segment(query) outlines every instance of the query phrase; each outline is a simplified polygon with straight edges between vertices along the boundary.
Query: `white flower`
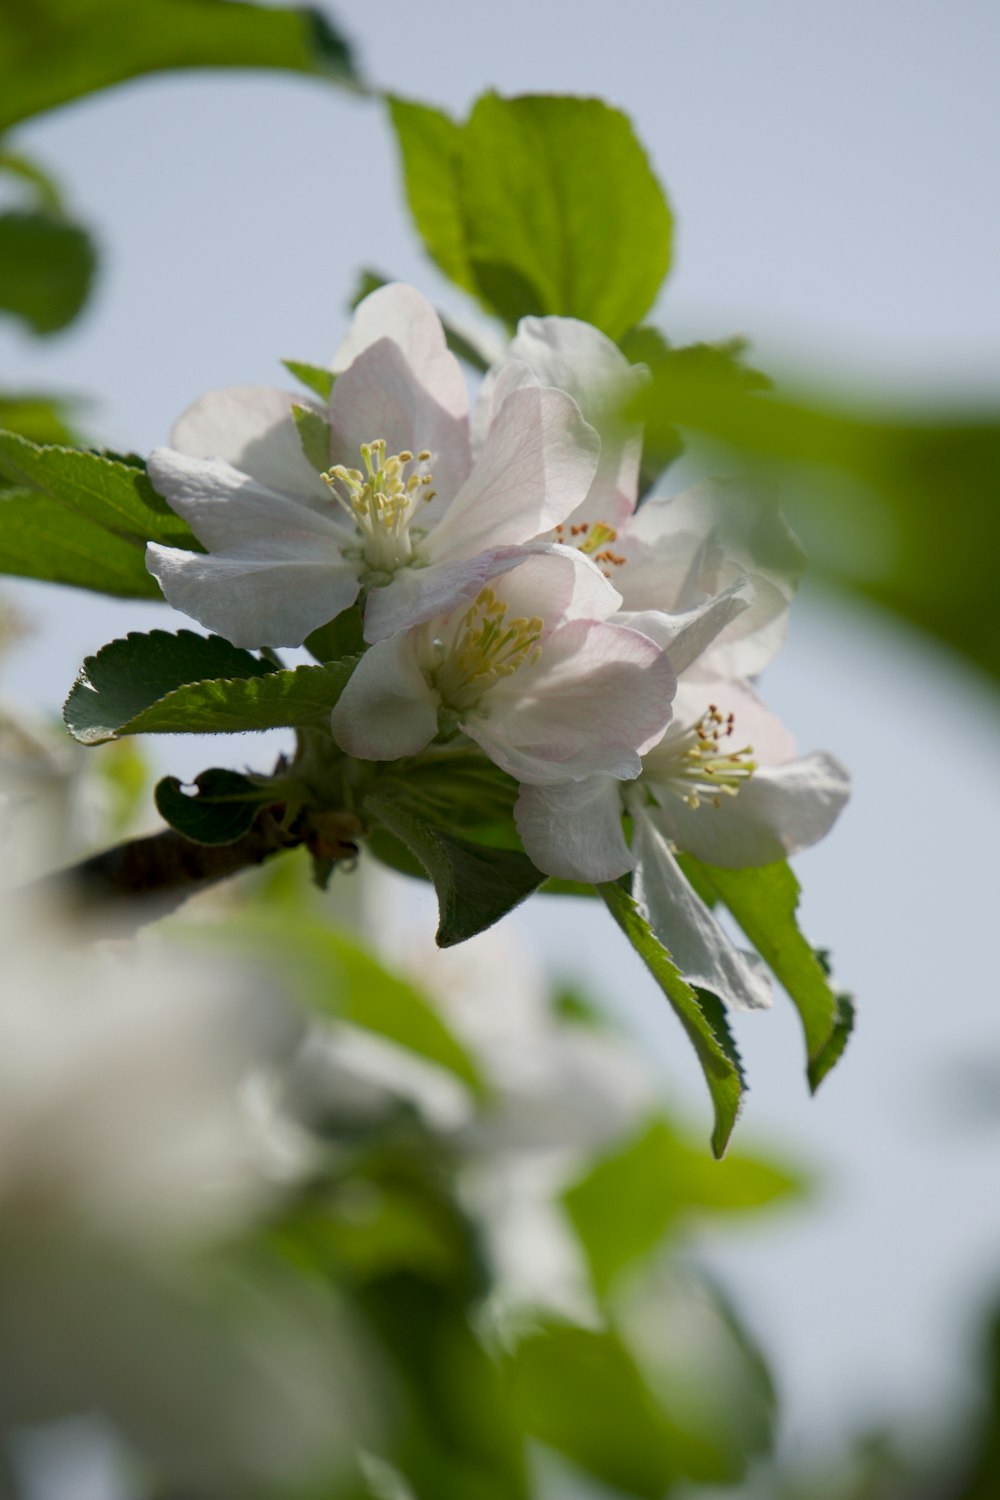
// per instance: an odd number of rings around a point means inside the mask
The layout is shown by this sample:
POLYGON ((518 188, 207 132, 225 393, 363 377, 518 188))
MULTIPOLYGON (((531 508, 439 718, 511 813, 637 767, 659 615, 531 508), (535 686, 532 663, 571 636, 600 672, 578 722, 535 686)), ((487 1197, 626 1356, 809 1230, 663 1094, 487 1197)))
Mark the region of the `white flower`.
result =
POLYGON ((623 595, 622 622, 648 631, 655 623, 651 610, 681 616, 748 579, 754 588, 750 607, 733 616, 715 646, 719 668, 731 675, 752 676, 760 672, 781 644, 788 605, 804 562, 800 547, 780 517, 738 483, 713 479, 672 497, 652 496, 637 508, 642 435, 639 426, 626 427, 619 414, 631 394, 641 388, 649 374, 643 366, 631 366, 615 345, 595 327, 569 317, 522 318, 504 360, 486 376, 476 418, 476 432, 486 433, 491 413, 512 390, 539 385, 567 391, 602 438, 601 458, 587 497, 552 533, 554 539, 576 547, 595 558, 623 595))
POLYGON ((418 753, 441 731, 463 731, 506 771, 525 783, 563 781, 602 772, 615 778, 637 775, 642 751, 656 741, 669 718, 675 677, 663 651, 639 632, 606 622, 620 598, 584 557, 566 548, 546 548, 517 563, 493 563, 493 576, 473 602, 375 645, 365 653, 333 712, 333 735, 344 750, 360 759, 393 759, 418 753))
POLYGON ((179 418, 170 448, 155 450, 148 465, 152 481, 208 551, 204 555, 150 543, 146 561, 171 604, 241 646, 294 646, 365 594, 365 638, 374 642, 477 596, 492 561, 563 521, 586 494, 597 468, 600 440, 569 395, 537 385, 512 391, 496 410, 474 463, 471 455, 465 381, 431 305, 413 288, 390 284, 362 302, 333 365, 340 368, 327 407, 276 389, 239 387, 206 395, 179 418), (311 426, 312 439, 299 435, 295 407, 311 426))
POLYGON ((849 775, 834 756, 821 752, 795 759, 792 738, 747 682, 717 674, 716 661, 728 659, 729 645, 724 642, 719 657, 711 646, 680 679, 671 723, 658 743, 644 754, 641 776, 626 789, 604 776, 560 785, 521 787, 515 818, 526 851, 540 869, 559 877, 600 882, 634 869, 633 892, 650 925, 688 979, 707 988, 740 1009, 769 1004, 769 985, 759 965, 737 951, 681 872, 674 851, 685 851, 710 864, 733 868, 767 865, 812 845, 829 831, 849 797, 849 775), (621 819, 624 808, 634 824, 631 847, 625 841, 621 819))

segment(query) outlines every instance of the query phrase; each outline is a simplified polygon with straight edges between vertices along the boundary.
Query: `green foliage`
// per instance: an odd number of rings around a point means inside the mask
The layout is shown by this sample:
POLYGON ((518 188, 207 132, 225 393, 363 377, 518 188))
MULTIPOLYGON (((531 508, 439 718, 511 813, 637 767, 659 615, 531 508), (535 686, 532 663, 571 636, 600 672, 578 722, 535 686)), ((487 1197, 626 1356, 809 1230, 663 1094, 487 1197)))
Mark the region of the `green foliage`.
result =
POLYGON ((144 566, 144 549, 135 539, 109 531, 38 492, 16 487, 0 490, 0 572, 89 589, 112 595, 153 600, 160 597, 159 588, 144 566))
POLYGON ((723 1156, 741 1108, 746 1085, 740 1060, 720 1002, 706 991, 693 989, 685 980, 640 913, 631 895, 620 884, 608 883, 597 888, 620 927, 666 996, 690 1039, 700 1062, 713 1103, 715 1119, 711 1142, 716 1159, 723 1156))
POLYGON ((445 947, 456 945, 493 925, 540 886, 545 878, 521 851, 486 847, 442 830, 385 792, 369 795, 364 802, 365 813, 390 832, 422 866, 435 886, 439 905, 438 945, 445 947))
POLYGON ((237 733, 289 726, 325 724, 355 664, 355 659, 283 671, 216 636, 205 637, 183 630, 175 634, 158 630, 145 634, 133 633, 104 647, 96 656, 88 657, 64 708, 64 719, 73 736, 86 745, 137 733, 237 733))
POLYGON ((508 99, 489 93, 478 101, 464 127, 439 111, 396 99, 390 107, 399 139, 408 200, 427 249, 444 273, 510 324, 525 314, 562 314, 587 320, 617 339, 642 318, 652 304, 670 264, 672 221, 664 196, 626 117, 599 100, 532 95, 508 99))
POLYGON ((292 411, 302 449, 309 463, 321 473, 330 467, 330 447, 331 439, 329 422, 312 408, 293 404, 292 411))
POLYGON ((359 83, 349 45, 326 16, 315 10, 264 7, 235 0, 89 0, 32 0, 6 7, 0 37, 0 75, 5 81, 0 103, 0 131, 27 117, 128 79, 164 69, 212 67, 257 67, 315 74, 340 84, 359 83))
POLYGON ((658 1500, 679 1476, 675 1450, 677 1433, 650 1391, 635 1360, 621 1339, 611 1330, 596 1331, 552 1321, 520 1341, 505 1365, 516 1412, 530 1433, 608 1485, 628 1495, 658 1500))
POLYGON ((172 828, 197 843, 219 845, 235 842, 250 830, 264 802, 274 800, 275 792, 261 787, 242 774, 224 769, 213 768, 200 773, 195 780, 196 793, 192 796, 183 791, 181 782, 176 777, 164 777, 155 788, 155 801, 158 812, 172 828))
POLYGON ((587 1256, 597 1291, 605 1293, 620 1273, 648 1256, 673 1229, 698 1212, 740 1213, 760 1209, 801 1190, 801 1180, 768 1161, 734 1153, 720 1163, 711 1159, 704 1150, 694 1146, 661 1116, 644 1125, 635 1136, 597 1161, 564 1195, 564 1204, 587 1256))
POLYGON ((820 961, 797 927, 796 913, 801 889, 788 863, 781 862, 763 868, 732 870, 707 865, 688 856, 688 863, 728 908, 744 932, 780 980, 798 1010, 805 1035, 809 1082, 813 1093, 842 1054, 853 1023, 853 1008, 845 997, 838 997, 832 990, 820 961))
POLYGON ((811 397, 792 390, 763 394, 735 385, 727 372, 707 365, 685 368, 668 365, 656 369, 654 383, 638 402, 651 442, 660 443, 679 427, 719 439, 754 461, 774 467, 793 481, 784 487, 789 500, 799 499, 793 518, 807 534, 813 574, 880 604, 932 634, 1000 681, 1000 616, 994 607, 993 559, 1000 534, 996 498, 1000 490, 1000 414, 995 407, 952 412, 929 409, 880 413, 874 408, 811 397))
POLYGON ((96 269, 96 251, 86 230, 47 209, 27 210, 13 210, 0 214, 0 310, 18 318, 36 335, 50 334, 63 328, 77 317, 89 295, 96 269))
POLYGON ((39 444, 72 445, 76 440, 72 412, 72 402, 60 397, 43 393, 7 393, 0 394, 0 427, 39 444))
POLYGON ((332 391, 335 379, 333 372, 325 367, 294 360, 283 360, 284 367, 297 379, 324 402, 328 400, 332 391))

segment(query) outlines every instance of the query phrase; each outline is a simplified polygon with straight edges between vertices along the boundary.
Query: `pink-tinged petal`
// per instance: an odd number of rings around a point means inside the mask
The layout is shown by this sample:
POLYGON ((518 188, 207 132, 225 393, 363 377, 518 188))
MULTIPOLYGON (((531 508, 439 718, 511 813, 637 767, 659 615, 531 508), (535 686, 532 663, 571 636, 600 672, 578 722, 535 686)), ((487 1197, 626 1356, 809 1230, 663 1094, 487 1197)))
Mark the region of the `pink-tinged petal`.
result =
POLYGON ((305 456, 291 409, 293 404, 319 410, 308 398, 266 387, 242 386, 210 392, 191 405, 175 423, 171 436, 171 447, 194 458, 218 460, 233 466, 265 486, 309 503, 324 503, 329 495, 318 473, 305 456))
POLYGON ((502 550, 496 555, 501 558, 511 554, 520 558, 519 565, 509 571, 494 561, 492 576, 498 576, 493 591, 507 604, 509 618, 542 618, 545 634, 572 619, 603 620, 615 614, 620 596, 587 558, 575 549, 542 543, 519 549, 502 550))
POLYGON ((169 449, 156 449, 149 458, 148 473, 154 486, 178 515, 188 522, 200 542, 211 551, 226 551, 240 556, 267 559, 324 561, 339 558, 341 548, 354 534, 333 517, 261 485, 227 463, 193 458, 169 449))
POLYGON ((676 844, 707 863, 727 868, 757 867, 779 861, 820 841, 835 823, 850 794, 850 775, 835 757, 821 752, 755 772, 734 797, 723 798, 718 808, 706 803, 692 810, 679 801, 664 811, 663 820, 676 844))
POLYGON ((337 744, 353 757, 368 760, 391 760, 419 753, 437 734, 438 695, 430 688, 419 665, 415 635, 408 632, 377 643, 367 651, 348 682, 332 714, 332 731, 337 744))
POLYGON ((711 991, 733 1009, 756 1010, 771 1005, 771 983, 759 960, 738 950, 688 883, 676 861, 666 839, 644 810, 634 811, 633 853, 637 861, 632 893, 642 914, 687 981, 711 991))
POLYGON ((468 392, 461 365, 448 348, 439 316, 430 302, 415 288, 402 283, 391 283, 369 294, 356 308, 348 332, 338 348, 331 366, 338 374, 345 371, 362 354, 382 339, 389 339, 400 349, 415 379, 440 407, 457 419, 464 420, 468 413, 468 392))
POLYGON ((704 667, 720 676, 750 678, 759 675, 774 658, 785 642, 788 623, 789 599, 773 581, 758 573, 749 576, 754 592, 753 602, 744 614, 730 622, 708 649, 703 662, 704 667))
POLYGON ((794 737, 776 714, 767 706, 749 683, 721 679, 693 668, 680 679, 674 705, 674 723, 677 729, 694 724, 711 704, 715 704, 724 717, 733 716, 733 733, 723 743, 734 750, 749 744, 753 747, 753 759, 760 765, 776 765, 792 759, 797 751, 794 737))
POLYGON ((508 351, 508 359, 525 363, 533 372, 541 385, 563 390, 577 402, 585 418, 598 430, 602 443, 600 462, 585 501, 574 512, 573 520, 602 521, 615 527, 624 524, 635 506, 642 445, 641 429, 624 424, 615 414, 648 382, 648 370, 643 366, 632 366, 613 341, 589 324, 569 317, 523 317, 508 351))
POLYGON ((620 784, 610 777, 594 777, 583 781, 544 785, 522 785, 515 809, 515 822, 524 847, 536 867, 558 878, 597 883, 615 879, 633 867, 633 860, 623 834, 620 784))
POLYGON ((516 390, 526 387, 536 387, 541 383, 529 366, 520 361, 507 358, 490 368, 485 375, 479 389, 471 419, 471 430, 473 453, 478 457, 484 445, 492 422, 509 395, 516 390))
POLYGON ((463 716, 462 727, 496 762, 519 780, 533 785, 580 779, 601 772, 624 779, 637 775, 640 754, 660 737, 669 719, 676 680, 666 657, 647 637, 615 625, 581 620, 562 625, 545 641, 538 661, 501 681, 485 697, 481 707, 463 716))
POLYGON ((370 589, 365 608, 364 635, 366 641, 376 642, 472 602, 486 583, 511 569, 519 567, 524 559, 524 548, 509 548, 481 554, 473 559, 433 564, 425 568, 404 568, 399 570, 388 584, 370 589))
POLYGON ((425 385, 414 371, 399 344, 390 338, 383 338, 367 347, 338 378, 331 394, 329 413, 335 461, 349 467, 361 467, 360 446, 375 439, 385 439, 388 453, 429 451, 435 503, 426 507, 424 524, 428 526, 460 489, 471 469, 471 454, 467 421, 464 412, 456 414, 437 399, 435 390, 425 385))
POLYGON ((422 545, 432 562, 470 555, 495 547, 528 542, 563 521, 589 488, 598 460, 600 441, 594 430, 584 421, 575 403, 561 392, 524 387, 508 396, 492 425, 472 474, 422 545))
POLYGON ((152 543, 147 546, 146 563, 171 605, 239 647, 298 647, 312 631, 327 623, 356 600, 359 584, 354 570, 340 562, 288 557, 282 560, 197 554, 152 543))
POLYGON ((742 579, 721 594, 690 610, 675 614, 668 614, 658 611, 622 611, 616 618, 617 622, 646 634, 666 651, 675 671, 679 675, 700 659, 733 621, 751 605, 755 593, 748 580, 742 579))

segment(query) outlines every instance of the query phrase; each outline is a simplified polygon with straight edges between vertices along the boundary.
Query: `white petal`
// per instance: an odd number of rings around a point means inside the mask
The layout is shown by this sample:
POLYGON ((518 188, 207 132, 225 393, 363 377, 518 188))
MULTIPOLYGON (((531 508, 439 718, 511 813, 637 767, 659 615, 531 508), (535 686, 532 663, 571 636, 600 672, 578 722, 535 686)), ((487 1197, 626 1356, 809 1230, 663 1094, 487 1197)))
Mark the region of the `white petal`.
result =
POLYGON ((391 760, 418 753, 437 735, 438 696, 429 686, 418 663, 414 633, 407 632, 375 644, 364 655, 332 712, 332 727, 335 740, 349 754, 365 760, 391 760))
POLYGON ((341 547, 351 534, 338 520, 260 484, 227 463, 193 458, 169 449, 155 449, 149 459, 148 472, 155 489, 167 499, 172 509, 188 522, 201 544, 210 549, 263 560, 338 560, 341 547))
POLYGON ((637 860, 632 892, 639 909, 688 982, 710 990, 731 1007, 738 1009, 758 1009, 771 1005, 771 983, 759 961, 738 951, 686 880, 661 832, 655 827, 646 811, 636 811, 634 819, 633 852, 637 860))
POLYGON ((644 366, 632 366, 614 343, 595 327, 571 317, 523 317, 508 351, 508 360, 526 363, 541 384, 563 390, 575 399, 586 419, 600 432, 602 447, 600 463, 588 495, 575 514, 575 519, 600 520, 615 526, 623 523, 635 506, 642 441, 641 431, 635 427, 628 428, 614 415, 630 397, 648 382, 648 372, 644 366))
POLYGON ((516 390, 526 387, 537 387, 540 383, 533 371, 522 361, 507 358, 490 368, 486 373, 480 386, 471 418, 471 434, 474 455, 478 456, 482 449, 493 421, 508 396, 516 390))
POLYGON ((370 642, 379 641, 415 625, 452 611, 463 603, 473 601, 488 580, 522 564, 525 551, 519 547, 481 553, 477 557, 433 564, 427 568, 401 568, 387 585, 370 589, 365 608, 365 639, 370 642))
POLYGON ((566 518, 586 493, 596 468, 601 441, 570 398, 556 391, 522 387, 508 396, 490 429, 485 445, 470 477, 422 546, 432 562, 474 554, 492 547, 528 542, 566 518))
POLYGON ((491 576, 497 577, 495 593, 507 603, 509 618, 541 618, 549 632, 558 625, 574 619, 605 620, 615 614, 620 600, 618 593, 594 565, 576 549, 547 543, 539 543, 520 549, 502 549, 491 566, 491 576), (499 560, 509 556, 521 557, 519 565, 509 571, 499 560))
MULTIPOLYGON (((384 438, 389 453, 430 451, 434 493, 440 497, 439 510, 460 489, 472 465, 465 408, 457 413, 447 389, 444 393, 451 406, 438 399, 438 385, 425 384, 419 372, 411 366, 399 344, 391 338, 383 338, 367 347, 338 378, 331 395, 329 412, 332 434, 332 447, 337 463, 359 468, 361 444, 384 438)), ((427 525, 434 514, 428 506, 427 525)))
POLYGON ((632 867, 633 861, 622 831, 622 813, 619 783, 610 777, 595 777, 582 781, 543 786, 522 784, 515 810, 515 822, 524 847, 536 867, 559 878, 590 882, 612 881, 632 867))
POLYGON ((415 379, 443 409, 457 419, 464 420, 468 412, 468 393, 460 363, 448 349, 440 319, 432 304, 415 288, 402 283, 391 283, 369 294, 356 308, 349 330, 337 350, 331 367, 339 374, 344 371, 364 352, 382 339, 389 338, 400 349, 415 379))
POLYGON ((728 747, 738 750, 749 743, 753 749, 753 759, 760 765, 776 765, 791 759, 797 753, 794 737, 776 714, 767 706, 748 682, 728 681, 700 672, 696 666, 680 679, 674 705, 674 725, 679 729, 694 724, 712 703, 724 716, 733 715, 733 734, 723 742, 728 747))
POLYGON ((171 447, 194 458, 221 460, 274 490, 312 503, 328 500, 327 490, 315 468, 305 457, 291 410, 293 404, 313 408, 310 398, 267 387, 241 386, 210 392, 191 405, 175 423, 171 436, 171 447))
POLYGON ((708 599, 702 604, 682 613, 668 614, 658 611, 621 611, 617 617, 617 622, 643 632, 666 650, 675 672, 679 675, 700 658, 732 621, 749 607, 754 597, 754 591, 748 580, 742 579, 721 594, 708 599))
POLYGON ((170 604, 239 647, 300 646, 309 634, 348 607, 357 596, 359 584, 353 569, 339 562, 289 558, 278 562, 259 558, 195 554, 150 543, 145 560, 170 604))
POLYGON ((515 672, 487 693, 482 709, 470 712, 461 726, 500 765, 523 782, 539 784, 581 779, 598 772, 625 778, 637 775, 638 755, 658 738, 669 719, 676 679, 664 654, 645 636, 608 623, 578 620, 559 627, 544 643, 538 663, 515 672))
POLYGON ((757 867, 779 861, 820 841, 835 823, 850 794, 850 775, 836 758, 821 751, 777 766, 758 770, 733 798, 723 798, 719 809, 707 803, 694 810, 677 801, 663 820, 676 844, 705 862, 727 868, 757 867))

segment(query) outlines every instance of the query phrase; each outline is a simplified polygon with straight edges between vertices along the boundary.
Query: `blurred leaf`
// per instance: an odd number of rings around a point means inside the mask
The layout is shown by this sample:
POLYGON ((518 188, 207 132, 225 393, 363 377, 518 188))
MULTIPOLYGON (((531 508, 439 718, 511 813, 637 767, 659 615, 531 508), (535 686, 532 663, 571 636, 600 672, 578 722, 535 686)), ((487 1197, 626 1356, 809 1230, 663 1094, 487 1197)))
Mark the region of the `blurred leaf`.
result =
POLYGON ((16 487, 0 490, 0 572, 8 574, 79 587, 113 595, 153 600, 161 598, 159 587, 145 568, 144 547, 136 539, 111 532, 36 491, 16 487))
POLYGON ((331 439, 329 422, 313 409, 294 404, 291 409, 303 452, 307 460, 318 472, 322 473, 329 468, 331 459, 331 439))
POLYGON ((723 1156, 741 1108, 746 1084, 740 1060, 721 1004, 716 997, 688 985, 640 913, 631 895, 619 884, 609 883, 596 887, 616 921, 666 996, 691 1041, 700 1062, 713 1103, 715 1119, 711 1140, 713 1152, 717 1159, 723 1156))
POLYGON ((657 369, 653 385, 638 401, 653 443, 680 426, 721 440, 755 459, 795 466, 789 498, 798 502, 799 525, 811 535, 810 562, 816 575, 865 596, 934 635, 1000 680, 1000 615, 995 608, 992 558, 1000 536, 1000 414, 995 408, 977 411, 912 410, 892 413, 797 395, 794 391, 762 394, 734 388, 731 380, 710 368, 679 369, 666 366, 657 369))
POLYGON ((59 331, 76 318, 89 296, 96 268, 96 252, 87 231, 53 212, 40 210, 0 212, 0 311, 10 313, 25 323, 37 335, 59 331))
POLYGON ((406 198, 417 229, 431 258, 451 281, 474 295, 480 291, 469 263, 462 195, 462 161, 463 127, 441 110, 396 97, 389 97, 390 114, 400 147, 406 198))
POLYGON ((853 1007, 843 1004, 831 988, 815 952, 799 931, 796 916, 801 887, 789 865, 783 862, 764 867, 733 870, 710 866, 689 856, 687 862, 726 905, 746 935, 782 983, 799 1012, 806 1041, 809 1083, 813 1093, 842 1054, 853 1023, 853 1007))
POLYGON ((618 1147, 593 1164, 587 1173, 563 1194, 564 1203, 586 1253, 597 1290, 603 1295, 620 1272, 655 1250, 677 1221, 699 1211, 728 1213, 754 1211, 801 1190, 801 1180, 767 1161, 739 1154, 729 1156, 721 1164, 687 1143, 665 1119, 659 1118, 646 1125, 623 1147, 618 1147))
POLYGON ((222 845, 234 842, 248 832, 265 802, 274 800, 275 792, 261 787, 242 774, 230 770, 213 768, 200 773, 195 780, 196 794, 192 796, 183 792, 181 780, 165 776, 155 787, 155 801, 157 809, 169 826, 195 842, 210 845, 222 845))
POLYGON ((31 190, 31 199, 40 207, 54 215, 60 215, 63 210, 62 195, 58 185, 51 175, 29 158, 0 146, 0 171, 18 179, 31 190))
POLYGON ((203 637, 190 632, 154 631, 145 635, 134 633, 108 644, 96 656, 88 657, 64 708, 64 719, 71 733, 83 743, 93 744, 122 735, 145 733, 236 733, 325 724, 356 663, 356 659, 282 671, 215 636, 203 637))
POLYGON ((323 401, 327 401, 332 391, 335 379, 333 372, 327 368, 295 360, 283 360, 283 365, 290 373, 323 401))
POLYGON ((521 1340, 505 1364, 515 1410, 533 1437, 562 1453, 580 1467, 619 1492, 649 1500, 659 1500, 679 1476, 674 1454, 676 1432, 649 1391, 633 1358, 616 1334, 552 1322, 521 1340))
POLYGON ((482 295, 510 323, 526 313, 551 313, 582 318, 618 339, 648 311, 671 264, 672 217, 660 186, 626 116, 597 99, 529 95, 506 100, 489 93, 477 101, 462 136, 461 211, 466 226, 468 259, 482 295))
POLYGON ((443 832, 383 792, 367 796, 364 810, 380 823, 420 861, 436 888, 439 905, 438 945, 444 947, 452 946, 489 928, 539 887, 545 878, 521 851, 485 847, 443 832))
MULTIPOLYGON (((7 394, 0 394, 0 428, 14 433, 38 444, 60 444, 71 445, 77 440, 71 417, 72 402, 65 398, 41 393, 7 394)), ((0 476, 0 489, 3 482, 0 476)))
MULTIPOLYGON (((144 544, 147 540, 202 550, 186 523, 170 509, 165 500, 155 491, 144 469, 136 463, 87 451, 53 445, 39 445, 15 433, 0 431, 0 475, 12 484, 35 490, 111 532, 144 544)), ((158 585, 152 593, 159 597, 158 585)))
POLYGON ((5 81, 0 103, 0 131, 32 115, 136 76, 166 69, 201 67, 256 67, 306 72, 345 84, 359 84, 350 48, 328 17, 314 9, 273 8, 228 0, 45 0, 17 0, 6 5, 0 29, 0 75, 5 81))

